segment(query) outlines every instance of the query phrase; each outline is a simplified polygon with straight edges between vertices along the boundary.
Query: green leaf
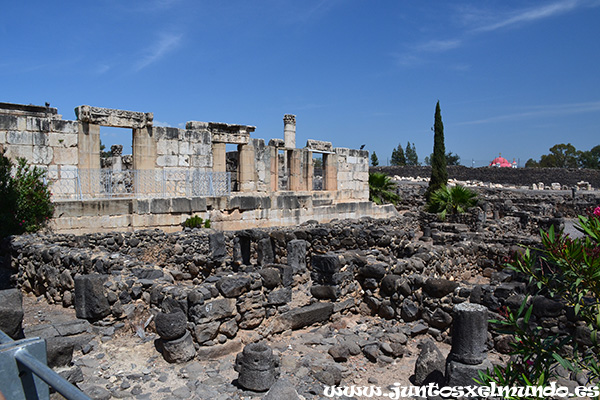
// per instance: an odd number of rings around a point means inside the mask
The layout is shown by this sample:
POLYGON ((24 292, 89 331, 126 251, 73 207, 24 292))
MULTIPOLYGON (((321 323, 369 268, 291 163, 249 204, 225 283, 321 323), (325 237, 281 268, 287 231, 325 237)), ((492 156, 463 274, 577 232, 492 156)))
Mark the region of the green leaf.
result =
POLYGON ((525 315, 524 320, 525 324, 528 324, 533 310, 533 303, 528 309, 525 315))
POLYGON ((571 363, 567 360, 566 360, 558 354, 557 353, 553 353, 552 356, 562 367, 566 369, 571 371, 574 369, 571 363))

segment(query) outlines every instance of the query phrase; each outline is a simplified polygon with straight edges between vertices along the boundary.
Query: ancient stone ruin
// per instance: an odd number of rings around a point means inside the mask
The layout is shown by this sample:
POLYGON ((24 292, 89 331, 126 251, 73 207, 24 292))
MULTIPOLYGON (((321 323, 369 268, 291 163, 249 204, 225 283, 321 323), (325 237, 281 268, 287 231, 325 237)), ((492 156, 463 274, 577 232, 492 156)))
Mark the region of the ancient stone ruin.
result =
MULTIPOLYGON (((389 219, 361 218, 320 223, 310 222, 288 228, 259 228, 236 231, 191 229, 170 233, 158 230, 83 234, 26 235, 12 238, 3 255, 16 288, 6 291, 8 331, 47 337, 50 355, 69 347, 70 355, 57 368, 86 390, 116 397, 146 393, 161 399, 157 392, 193 398, 237 399, 266 391, 269 398, 278 398, 275 393, 290 393, 291 398, 319 399, 325 386, 359 383, 386 386, 398 380, 406 384, 468 384, 478 371, 508 358, 511 338, 488 329, 487 318, 497 317, 503 307, 517 308, 528 292, 526 283, 504 266, 504 260, 520 248, 516 244, 537 245, 539 229, 566 224, 565 216, 598 203, 598 195, 588 194, 573 201, 570 194, 507 192, 482 193, 482 204, 453 222, 438 222, 435 217, 405 203, 403 215, 389 219), (21 326, 20 291, 36 301, 73 309, 80 320, 21 326), (129 372, 113 358, 131 346, 142 348, 148 339, 155 343, 146 347, 146 357, 129 372), (121 343, 119 352, 112 349, 113 343, 121 343), (272 386, 261 386, 264 377, 272 386), (407 359, 411 368, 401 367, 407 359)), ((533 299, 532 321, 546 330, 574 336, 582 345, 590 341, 586 328, 568 315, 568 308, 560 302, 539 296, 533 299)), ((562 371, 561 382, 571 385, 583 382, 584 377, 562 371)), ((407 199, 410 192, 421 198, 424 186, 401 187, 407 199)))
POLYGON ((153 125, 153 113, 119 110, 82 105, 75 109, 76 120, 63 120, 56 108, 8 103, 0 103, 0 145, 11 158, 24 157, 33 165, 46 168, 56 206, 55 231, 68 233, 159 228, 171 231, 179 229, 182 222, 194 214, 213 221, 213 227, 224 229, 297 224, 311 220, 326 222, 334 218, 384 217, 395 215, 393 208, 376 206, 368 201, 368 151, 334 147, 330 142, 309 140, 304 148, 296 148, 296 116, 284 115, 284 139, 272 139, 266 144, 264 140, 250 137, 257 127, 246 125, 192 121, 187 122, 185 129, 153 125), (122 148, 112 147, 110 157, 100 159, 100 130, 102 126, 124 128, 131 131, 132 155, 121 155, 122 148), (315 176, 313 154, 321 154, 322 168, 315 176), (227 152, 227 145, 235 145, 237 150, 227 152))
MULTIPOLYGON (((309 140, 304 149, 295 148, 295 116, 284 116, 284 139, 261 140, 249 138, 255 127, 190 121, 184 129, 153 127, 153 115, 79 106, 76 121, 63 121, 52 108, 3 104, 0 114, 0 141, 10 156, 26 156, 38 166, 46 167, 55 188, 65 187, 64 199, 57 199, 57 232, 9 237, 1 246, 0 281, 5 289, 0 291, 0 329, 14 337, 40 337, 46 339, 48 364, 95 399, 128 398, 241 400, 249 398, 309 400, 323 398, 323 388, 348 385, 469 385, 479 371, 507 361, 512 337, 489 329, 488 318, 497 318, 506 306, 516 310, 529 293, 526 281, 505 266, 505 260, 524 246, 539 246, 539 229, 572 227, 572 218, 600 202, 600 195, 591 189, 578 191, 477 188, 481 201, 477 207, 444 223, 422 209, 424 185, 407 181, 400 185, 399 212, 393 207, 377 207, 366 201, 366 152, 335 148, 328 142, 309 140), (85 171, 100 166, 98 135, 100 124, 132 128, 135 153, 129 159, 115 146, 102 166, 123 175, 85 180, 85 171), (208 194, 199 186, 174 185, 176 175, 183 181, 216 183, 223 173, 229 186, 224 194, 208 194), (212 220, 218 229, 181 229, 180 222, 194 213, 212 220), (313 151, 323 154, 322 191, 310 186, 313 151), (135 171, 160 171, 161 196, 152 185, 156 177, 144 181, 135 171), (107 185, 124 188, 118 196, 99 199, 107 185), (238 144, 236 154, 226 154, 226 143, 238 144)), ((565 303, 538 295, 529 301, 533 306, 531 321, 545 333, 573 337, 581 347, 591 344, 590 330, 574 317, 565 303)), ((569 386, 588 384, 585 374, 558 370, 559 383, 569 386)))

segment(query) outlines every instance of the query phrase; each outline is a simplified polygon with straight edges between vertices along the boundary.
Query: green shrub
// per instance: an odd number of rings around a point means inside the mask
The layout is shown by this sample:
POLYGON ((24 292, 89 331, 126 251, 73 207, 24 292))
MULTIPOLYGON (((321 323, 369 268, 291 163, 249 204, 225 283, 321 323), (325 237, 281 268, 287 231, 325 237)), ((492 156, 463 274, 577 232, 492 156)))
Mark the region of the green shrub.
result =
POLYGON ((395 205, 399 200, 400 198, 395 192, 396 186, 386 174, 382 173, 369 173, 369 199, 379 205, 386 203, 391 203, 395 205))
POLYGON ((449 187, 444 185, 432 193, 426 207, 428 212, 437 213, 441 220, 445 220, 448 214, 453 215, 464 213, 467 209, 476 205, 477 203, 477 195, 474 191, 459 185, 453 187, 449 187))
POLYGON ((558 364, 571 371, 585 371, 590 382, 596 382, 600 375, 600 347, 598 343, 598 333, 600 325, 600 206, 586 216, 579 216, 579 230, 584 233, 584 237, 573 239, 552 227, 546 232, 541 232, 542 247, 537 256, 529 249, 509 263, 509 267, 529 278, 530 287, 539 293, 563 302, 572 309, 575 315, 590 332, 591 346, 582 346, 576 339, 575 335, 544 335, 542 329, 530 323, 532 306, 527 307, 527 298, 516 313, 507 308, 502 320, 492 321, 500 326, 500 331, 512 335, 514 339, 512 357, 505 367, 497 367, 492 371, 480 374, 480 382, 487 385, 493 382, 499 385, 520 386, 529 385, 546 386, 553 376, 553 367, 558 364))
POLYGON ((46 171, 37 167, 29 166, 24 158, 18 158, 16 168, 3 150, 0 156, 0 237, 29 232, 34 232, 46 227, 55 210, 51 200, 51 194, 48 184, 44 182, 46 171), (14 177, 10 174, 14 169, 14 177))
POLYGON ((212 222, 208 219, 204 220, 200 216, 196 215, 187 219, 182 223, 183 227, 192 228, 210 228, 212 222))

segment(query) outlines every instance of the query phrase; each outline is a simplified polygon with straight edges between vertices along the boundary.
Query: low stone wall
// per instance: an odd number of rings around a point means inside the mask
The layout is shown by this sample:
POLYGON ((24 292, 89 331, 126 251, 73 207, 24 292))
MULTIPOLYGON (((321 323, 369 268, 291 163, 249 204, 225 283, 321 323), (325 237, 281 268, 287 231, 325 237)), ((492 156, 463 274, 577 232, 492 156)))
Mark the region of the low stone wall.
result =
MULTIPOLYGON (((154 230, 76 235, 26 235, 12 238, 8 255, 16 284, 22 291, 44 297, 50 302, 76 308, 79 317, 94 320, 103 319, 105 323, 126 318, 131 324, 139 307, 168 313, 181 310, 187 318, 187 327, 198 346, 211 348, 235 338, 238 331, 255 329, 263 336, 328 320, 340 314, 360 312, 408 322, 423 320, 425 329, 442 338, 448 335, 450 309, 454 302, 467 300, 473 286, 467 283, 486 270, 497 271, 510 252, 505 242, 533 243, 532 239, 518 234, 519 220, 509 220, 502 223, 513 233, 497 237, 497 228, 475 232, 465 224, 449 230, 447 226, 424 222, 418 214, 408 213, 404 217, 382 220, 367 219, 338 221, 327 224, 310 223, 291 228, 256 229, 225 233, 211 230, 189 230, 173 233, 154 230), (422 223, 427 224, 431 235, 420 240, 422 223)), ((485 226, 497 226, 498 220, 485 226)))
POLYGON ((392 217, 398 214, 392 205, 378 206, 368 201, 344 201, 344 191, 336 192, 283 192, 271 194, 243 194, 226 197, 195 197, 140 199, 116 199, 55 202, 55 212, 51 227, 55 232, 79 234, 89 232, 131 231, 138 229, 151 229, 158 228, 168 232, 181 230, 182 223, 192 215, 198 215, 204 219, 211 219, 211 227, 222 230, 236 230, 249 228, 297 225, 311 220, 319 222, 328 222, 334 219, 359 218, 365 216, 380 218, 392 217))
MULTIPOLYGON (((463 181, 472 180, 502 184, 508 184, 518 186, 529 186, 543 182, 547 187, 554 183, 559 183, 562 185, 572 187, 577 185, 577 183, 583 181, 588 182, 596 189, 600 188, 600 170, 580 169, 545 168, 495 168, 491 167, 471 168, 463 166, 448 166, 448 172, 449 178, 463 181)), ((412 177, 431 177, 431 167, 427 166, 386 166, 384 167, 371 167, 370 172, 383 172, 391 176, 412 177)))
MULTIPOLYGON (((148 315, 179 318, 179 329, 189 343, 186 354, 198 353, 203 358, 217 357, 232 348, 239 348, 238 333, 251 330, 256 339, 287 330, 337 319, 347 313, 360 313, 409 324, 406 330, 411 335, 426 333, 441 341, 450 341, 453 305, 464 302, 484 304, 495 318, 508 307, 516 310, 527 293, 526 284, 504 266, 510 255, 523 249, 518 245, 539 246, 539 229, 563 225, 560 207, 569 207, 569 202, 545 193, 546 198, 527 198, 522 192, 495 191, 483 195, 482 205, 449 222, 439 222, 435 215, 421 212, 414 207, 396 218, 339 220, 323 224, 312 222, 286 228, 251 229, 232 232, 198 229, 169 233, 157 230, 84 234, 25 235, 12 238, 3 256, 13 275, 12 282, 24 292, 44 297, 48 302, 75 308, 78 316, 103 325, 128 322, 133 329, 142 329, 148 315)), ((575 335, 583 343, 589 340, 589 332, 569 315, 569 309, 562 303, 535 296, 532 323, 548 329, 560 325, 560 335, 575 335)), ((495 334, 490 344, 502 352, 510 351, 510 337, 495 334)), ((160 329, 161 338, 171 337, 171 333, 160 329)))

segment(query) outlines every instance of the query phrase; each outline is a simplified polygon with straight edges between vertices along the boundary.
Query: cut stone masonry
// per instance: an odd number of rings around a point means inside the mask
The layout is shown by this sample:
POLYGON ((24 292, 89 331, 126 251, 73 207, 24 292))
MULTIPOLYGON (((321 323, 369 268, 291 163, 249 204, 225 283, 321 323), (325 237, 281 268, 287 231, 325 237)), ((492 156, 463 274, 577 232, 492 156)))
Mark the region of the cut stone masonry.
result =
MULTIPOLYGON (((266 145, 264 140, 250 137, 256 126, 210 122, 188 121, 185 129, 153 126, 154 114, 149 112, 138 112, 83 105, 75 108, 76 121, 63 120, 55 107, 0 103, 0 146, 10 158, 24 157, 33 165, 46 169, 55 201, 95 201, 100 198, 107 182, 126 186, 117 196, 156 197, 156 179, 169 179, 163 185, 177 186, 183 176, 195 176, 199 174, 230 173, 232 191, 259 195, 276 196, 285 191, 302 192, 302 196, 313 193, 314 153, 321 153, 323 162, 322 183, 317 187, 330 194, 331 204, 368 201, 368 151, 334 148, 331 142, 308 140, 305 148, 296 148, 296 116, 291 114, 284 115, 284 139, 271 139, 266 145), (132 155, 122 155, 117 152, 107 162, 100 159, 100 126, 107 126, 132 129, 132 155), (103 181, 99 176, 101 167, 117 172, 134 169, 147 178, 118 177, 103 181), (226 152, 227 144, 237 144, 237 151, 226 152)), ((123 228, 123 219, 103 214, 100 228, 123 228)), ((278 209, 280 202, 275 200, 272 211, 257 219, 272 218, 271 224, 287 223, 276 214, 288 211, 278 209)), ((340 215, 326 213, 306 216, 324 223, 340 215)), ((182 190, 174 196, 190 197, 189 191, 182 190)), ((156 222, 148 221, 146 227, 165 226, 156 222)), ((226 199, 211 201, 221 210, 218 204, 225 204, 226 199)), ((378 216, 383 216, 392 211, 388 209, 380 210, 378 216)), ((135 229, 140 225, 130 224, 124 228, 135 229)), ((58 222, 56 227, 60 231, 65 224, 58 222)), ((353 215, 353 217, 374 215, 369 213, 353 215)), ((238 220, 247 219, 239 211, 238 220)), ((370 212, 365 207, 358 207, 363 211, 370 212)), ((179 213, 175 219, 182 219, 179 213)))

